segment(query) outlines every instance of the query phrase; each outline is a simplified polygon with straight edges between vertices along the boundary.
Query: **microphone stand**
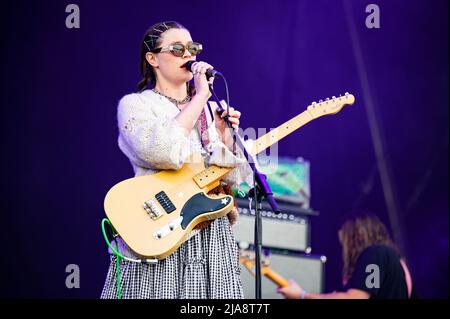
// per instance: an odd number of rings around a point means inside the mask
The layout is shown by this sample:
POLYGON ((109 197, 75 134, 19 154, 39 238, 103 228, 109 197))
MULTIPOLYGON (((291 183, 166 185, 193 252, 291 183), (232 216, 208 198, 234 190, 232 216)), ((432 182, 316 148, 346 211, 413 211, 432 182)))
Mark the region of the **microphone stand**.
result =
MULTIPOLYGON (((248 163, 253 170, 254 180, 253 188, 249 192, 249 196, 253 194, 255 205, 255 224, 254 235, 255 257, 255 299, 261 299, 261 262, 262 240, 262 222, 260 212, 262 199, 266 199, 270 205, 272 210, 275 214, 279 214, 280 210, 278 205, 273 196, 272 190, 270 188, 264 175, 256 166, 256 156, 251 155, 246 148, 242 139, 232 127, 232 124, 229 120, 229 113, 222 119, 224 119, 232 133, 234 142, 233 147, 234 150, 234 144, 238 144, 243 152, 248 163)), ((217 111, 221 114, 224 110, 221 105, 220 101, 215 92, 212 83, 209 86, 212 96, 217 103, 218 107, 217 111)), ((218 75, 222 76, 219 72, 218 75)))

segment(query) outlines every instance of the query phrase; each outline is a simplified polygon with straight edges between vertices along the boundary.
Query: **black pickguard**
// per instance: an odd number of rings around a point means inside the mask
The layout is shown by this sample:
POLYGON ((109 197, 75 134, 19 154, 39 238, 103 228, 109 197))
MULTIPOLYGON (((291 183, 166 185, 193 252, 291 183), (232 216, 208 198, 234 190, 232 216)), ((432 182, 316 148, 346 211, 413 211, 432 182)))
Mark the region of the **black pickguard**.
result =
POLYGON ((205 213, 212 212, 219 210, 227 206, 232 200, 230 196, 222 198, 216 198, 212 199, 208 197, 203 193, 198 193, 190 198, 185 204, 182 209, 180 214, 183 218, 181 225, 182 229, 186 229, 186 228, 194 218, 205 213), (228 201, 224 204, 221 202, 224 198, 228 201))

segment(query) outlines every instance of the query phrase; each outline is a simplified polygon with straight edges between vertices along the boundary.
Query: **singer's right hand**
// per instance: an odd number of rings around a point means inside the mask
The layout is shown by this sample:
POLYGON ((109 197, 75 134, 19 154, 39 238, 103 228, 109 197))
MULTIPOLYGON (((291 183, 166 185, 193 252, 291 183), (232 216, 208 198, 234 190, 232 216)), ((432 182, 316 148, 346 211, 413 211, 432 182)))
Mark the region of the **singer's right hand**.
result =
POLYGON ((197 94, 206 98, 207 99, 209 99, 212 95, 209 89, 209 84, 212 84, 214 80, 214 77, 211 77, 209 81, 207 79, 205 74, 208 69, 213 69, 213 66, 207 63, 202 61, 197 61, 199 62, 195 62, 192 66, 192 72, 194 76, 194 83, 196 92, 196 96, 197 94))

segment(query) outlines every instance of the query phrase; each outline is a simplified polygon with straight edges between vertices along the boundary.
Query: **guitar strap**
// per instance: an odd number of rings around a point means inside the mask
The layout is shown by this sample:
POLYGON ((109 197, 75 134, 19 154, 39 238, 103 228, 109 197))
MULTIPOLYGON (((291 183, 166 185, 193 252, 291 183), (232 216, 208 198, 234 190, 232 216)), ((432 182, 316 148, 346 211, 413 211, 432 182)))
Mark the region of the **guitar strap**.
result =
POLYGON ((208 108, 211 120, 212 121, 208 121, 206 112, 204 107, 199 118, 199 122, 200 122, 198 127, 200 136, 201 138, 202 145, 205 149, 209 142, 210 142, 207 130, 208 128, 209 123, 213 122, 214 117, 210 106, 208 102, 207 105, 208 108))
MULTIPOLYGON (((202 145, 205 149, 209 142, 210 142, 207 130, 208 126, 212 124, 214 119, 213 111, 208 101, 207 107, 210 118, 208 121, 207 114, 204 107, 199 118, 199 123, 198 128, 201 139, 202 145)), ((234 206, 233 210, 236 210, 233 214, 227 214, 231 224, 234 224, 236 221, 238 213, 237 212, 237 204, 236 200, 232 192, 231 187, 225 184, 221 183, 220 185, 208 192, 208 195, 216 195, 225 194, 233 196, 234 202, 234 206)), ((198 224, 194 229, 203 229, 210 225, 214 221, 206 221, 198 224)))

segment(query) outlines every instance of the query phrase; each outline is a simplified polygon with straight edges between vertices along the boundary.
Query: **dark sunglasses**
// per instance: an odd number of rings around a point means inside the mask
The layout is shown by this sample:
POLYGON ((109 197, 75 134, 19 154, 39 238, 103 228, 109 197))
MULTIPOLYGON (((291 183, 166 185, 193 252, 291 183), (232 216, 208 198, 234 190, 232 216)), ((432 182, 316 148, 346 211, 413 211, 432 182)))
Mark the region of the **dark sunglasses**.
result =
POLYGON ((165 48, 158 48, 151 51, 151 52, 155 53, 166 52, 170 52, 174 55, 178 57, 182 57, 185 53, 186 49, 192 56, 195 56, 201 53, 202 49, 202 44, 195 42, 193 42, 186 45, 186 46, 180 43, 178 43, 172 44, 165 48))

